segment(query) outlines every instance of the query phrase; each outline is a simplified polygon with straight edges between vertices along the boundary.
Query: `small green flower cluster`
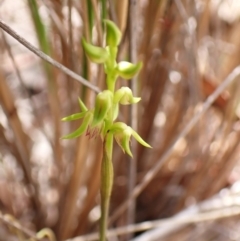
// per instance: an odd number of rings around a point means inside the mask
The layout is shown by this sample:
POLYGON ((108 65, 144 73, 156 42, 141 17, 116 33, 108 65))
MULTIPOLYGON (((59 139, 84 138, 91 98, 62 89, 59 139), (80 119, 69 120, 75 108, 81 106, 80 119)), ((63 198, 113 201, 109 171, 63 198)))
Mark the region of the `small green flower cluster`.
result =
POLYGON ((75 138, 81 135, 85 132, 90 138, 99 135, 104 139, 105 135, 108 133, 112 133, 122 150, 131 156, 132 154, 129 146, 131 135, 141 144, 147 147, 151 146, 143 140, 133 129, 122 122, 115 122, 119 112, 119 104, 124 105, 133 104, 139 102, 141 98, 133 96, 131 89, 127 87, 122 87, 115 91, 115 87, 116 81, 119 76, 125 79, 130 79, 139 72, 142 66, 142 63, 134 64, 126 61, 122 61, 118 63, 116 61, 118 46, 121 40, 121 33, 117 26, 111 20, 104 20, 106 27, 106 47, 104 48, 95 46, 88 43, 83 38, 82 44, 86 54, 93 63, 104 64, 104 69, 107 77, 106 81, 107 89, 98 94, 95 101, 95 105, 93 109, 89 110, 79 98, 79 104, 82 112, 68 116, 62 119, 64 121, 70 121, 83 118, 81 126, 74 132, 63 137, 63 139, 68 139, 75 138))

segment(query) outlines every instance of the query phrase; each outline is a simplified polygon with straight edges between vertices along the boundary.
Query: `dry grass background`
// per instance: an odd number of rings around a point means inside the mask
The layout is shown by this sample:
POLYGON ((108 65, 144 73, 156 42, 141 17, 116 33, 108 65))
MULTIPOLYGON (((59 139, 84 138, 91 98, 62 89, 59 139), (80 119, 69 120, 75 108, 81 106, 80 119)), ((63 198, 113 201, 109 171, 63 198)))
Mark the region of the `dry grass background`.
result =
MULTIPOLYGON (((127 59, 135 62, 140 59, 145 64, 138 77, 131 84, 137 96, 142 96, 142 101, 135 107, 122 109, 120 118, 129 123, 154 147, 150 150, 131 142, 135 159, 129 159, 116 145, 114 153, 115 180, 111 201, 109 228, 114 230, 109 240, 157 240, 205 241, 216 240, 240 240, 239 228, 240 182, 239 147, 240 133, 239 78, 236 74, 234 82, 224 89, 189 132, 182 133, 201 110, 203 104, 223 82, 228 75, 240 64, 240 5, 238 0, 139 0, 110 0, 66 1, 54 0, 16 0, 12 1, 0 0, 0 18, 21 36, 60 63, 81 76, 100 89, 104 89, 104 73, 102 67, 91 64, 84 55, 80 42, 83 35, 92 43, 102 45, 103 32, 101 18, 109 18, 115 21, 123 32, 123 39, 120 46, 119 59, 127 59), (125 226, 122 230, 114 229, 125 226)), ((61 136, 75 129, 79 122, 61 123, 61 118, 79 110, 77 100, 79 96, 91 108, 96 93, 59 69, 47 64, 8 35, 5 31, 1 31, 0 46, 0 190, 0 241, 26 240, 45 227, 52 228, 58 240, 97 240, 96 236, 88 237, 82 235, 94 233, 98 230, 99 206, 99 180, 101 156, 101 144, 99 140, 89 140, 84 136, 75 140, 60 140, 61 136)), ((120 80, 118 85, 128 85, 131 83, 120 80)))

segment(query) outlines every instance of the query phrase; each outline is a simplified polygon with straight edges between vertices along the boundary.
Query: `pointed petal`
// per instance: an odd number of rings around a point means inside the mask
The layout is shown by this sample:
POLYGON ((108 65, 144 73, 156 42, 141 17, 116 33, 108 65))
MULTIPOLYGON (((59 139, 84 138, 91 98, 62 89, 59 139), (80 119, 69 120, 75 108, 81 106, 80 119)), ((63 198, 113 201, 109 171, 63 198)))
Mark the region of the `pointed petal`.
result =
POLYGON ((83 118, 86 114, 86 111, 84 111, 84 112, 72 114, 72 115, 65 117, 60 120, 64 121, 70 121, 79 119, 83 118))
POLYGON ((132 134, 135 139, 142 145, 149 148, 153 148, 139 136, 137 132, 135 132, 132 128, 132 134))
POLYGON ((129 156, 133 157, 132 153, 130 149, 130 136, 127 135, 125 136, 124 137, 121 144, 122 145, 122 149, 124 149, 129 156))
POLYGON ((138 103, 141 99, 141 97, 133 97, 131 103, 131 104, 134 103, 138 103))
POLYGON ((116 141, 121 148, 124 153, 126 152, 128 155, 132 157, 133 156, 131 151, 130 148, 130 138, 132 133, 132 129, 125 124, 120 122, 116 122, 118 123, 112 124, 116 126, 110 131, 114 133, 114 136, 116 141))
POLYGON ((88 110, 88 109, 80 98, 78 98, 79 105, 81 109, 83 112, 88 110))
POLYGON ((127 139, 123 137, 122 134, 119 133, 119 135, 117 134, 113 135, 115 136, 115 139, 117 143, 125 154, 125 152, 132 157, 132 155, 129 145, 129 139, 128 141, 124 139, 127 139))
POLYGON ((92 118, 92 114, 91 113, 87 113, 80 127, 75 131, 69 134, 62 137, 61 139, 70 139, 75 138, 81 135, 86 131, 89 124, 92 118))

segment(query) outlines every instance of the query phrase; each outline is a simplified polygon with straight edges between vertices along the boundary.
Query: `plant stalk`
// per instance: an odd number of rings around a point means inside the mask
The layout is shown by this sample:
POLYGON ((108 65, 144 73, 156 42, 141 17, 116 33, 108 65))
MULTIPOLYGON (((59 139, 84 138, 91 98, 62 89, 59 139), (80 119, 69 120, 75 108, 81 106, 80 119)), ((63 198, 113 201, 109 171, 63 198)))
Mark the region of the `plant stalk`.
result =
POLYGON ((113 168, 112 159, 113 139, 113 134, 109 132, 105 135, 105 136, 103 144, 103 154, 101 170, 101 209, 100 230, 100 241, 105 241, 106 239, 107 220, 108 216, 110 198, 112 189, 113 181, 113 168))

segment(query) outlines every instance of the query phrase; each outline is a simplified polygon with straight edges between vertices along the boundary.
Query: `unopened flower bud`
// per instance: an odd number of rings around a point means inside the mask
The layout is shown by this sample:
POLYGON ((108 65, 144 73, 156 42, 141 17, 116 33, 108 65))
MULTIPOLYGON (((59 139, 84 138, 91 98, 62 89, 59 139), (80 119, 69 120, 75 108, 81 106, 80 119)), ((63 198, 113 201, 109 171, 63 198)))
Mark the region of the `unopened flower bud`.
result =
POLYGON ((97 63, 105 63, 109 57, 109 55, 108 51, 104 48, 95 46, 86 42, 86 41, 83 37, 82 42, 82 44, 86 54, 92 62, 97 63))
POLYGON ((101 122, 103 121, 109 110, 112 104, 112 100, 113 96, 111 91, 109 90, 104 90, 104 91, 98 94, 96 98, 95 105, 95 107, 93 121, 92 125, 93 127, 97 125, 101 122))
POLYGON ((125 61, 122 61, 118 63, 117 68, 117 72, 122 78, 126 79, 130 79, 134 77, 140 70, 142 67, 142 63, 140 62, 137 64, 133 64, 129 62, 125 61))
POLYGON ((109 20, 104 20, 104 22, 106 25, 106 41, 107 45, 112 46, 110 47, 115 47, 119 45, 121 40, 122 35, 121 32, 115 23, 109 20))

